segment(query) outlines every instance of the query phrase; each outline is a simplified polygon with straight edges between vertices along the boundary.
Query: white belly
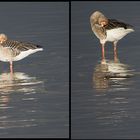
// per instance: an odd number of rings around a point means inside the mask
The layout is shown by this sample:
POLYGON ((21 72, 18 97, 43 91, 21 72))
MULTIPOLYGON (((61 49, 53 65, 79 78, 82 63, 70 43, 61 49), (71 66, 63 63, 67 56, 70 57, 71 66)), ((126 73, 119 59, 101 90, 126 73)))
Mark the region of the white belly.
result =
POLYGON ((8 62, 9 61, 17 61, 22 59, 26 57, 31 54, 32 54, 38 51, 42 51, 44 49, 41 48, 36 49, 32 50, 32 49, 25 51, 20 52, 20 54, 15 57, 13 57, 10 50, 9 49, 5 50, 7 49, 0 49, 0 61, 8 62))
POLYGON ((38 51, 42 51, 44 49, 41 48, 32 50, 31 49, 26 51, 22 51, 20 54, 13 58, 13 61, 17 61, 22 59, 28 56, 29 55, 34 53, 38 51))
POLYGON ((112 42, 117 41, 121 39, 126 35, 129 33, 135 31, 132 29, 127 29, 121 28, 117 28, 115 29, 107 30, 107 36, 106 41, 112 42))

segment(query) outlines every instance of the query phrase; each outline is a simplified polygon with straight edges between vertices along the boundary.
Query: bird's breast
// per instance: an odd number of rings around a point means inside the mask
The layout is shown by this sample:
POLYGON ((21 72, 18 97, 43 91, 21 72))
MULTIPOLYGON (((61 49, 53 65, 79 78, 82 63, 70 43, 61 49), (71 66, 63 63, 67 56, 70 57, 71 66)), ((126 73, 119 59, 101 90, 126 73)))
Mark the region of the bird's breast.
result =
POLYGON ((104 28, 103 27, 99 27, 97 25, 93 26, 93 29, 92 29, 97 38, 100 38, 98 39, 102 40, 106 38, 106 32, 104 28))
POLYGON ((6 48, 3 48, 1 45, 0 47, 0 61, 2 61, 7 62, 12 60, 12 56, 10 50, 6 48))

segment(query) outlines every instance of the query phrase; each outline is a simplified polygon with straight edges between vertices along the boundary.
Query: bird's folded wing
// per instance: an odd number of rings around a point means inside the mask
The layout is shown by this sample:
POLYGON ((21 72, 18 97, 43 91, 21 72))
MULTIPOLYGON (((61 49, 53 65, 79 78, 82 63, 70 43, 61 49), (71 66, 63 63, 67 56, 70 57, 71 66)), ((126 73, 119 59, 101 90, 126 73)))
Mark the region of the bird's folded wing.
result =
POLYGON ((125 29, 132 29, 133 27, 133 26, 119 21, 114 19, 108 19, 108 23, 105 27, 105 29, 109 29, 108 30, 116 28, 120 28, 121 27, 125 29))
POLYGON ((31 43, 20 42, 18 41, 8 40, 6 41, 1 44, 3 47, 10 48, 14 50, 22 51, 26 51, 30 49, 37 49, 38 47, 39 46, 31 43))

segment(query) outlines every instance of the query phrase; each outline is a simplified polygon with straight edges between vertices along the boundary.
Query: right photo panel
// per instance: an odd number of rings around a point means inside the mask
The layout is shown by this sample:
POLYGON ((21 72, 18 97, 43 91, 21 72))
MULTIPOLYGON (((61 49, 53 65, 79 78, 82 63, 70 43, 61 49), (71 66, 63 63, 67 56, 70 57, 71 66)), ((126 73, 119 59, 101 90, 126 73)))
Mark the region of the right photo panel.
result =
POLYGON ((126 139, 130 138, 133 139, 140 138, 140 9, 140 2, 136 1, 114 1, 102 1, 83 2, 78 1, 76 2, 71 2, 71 139, 126 139))

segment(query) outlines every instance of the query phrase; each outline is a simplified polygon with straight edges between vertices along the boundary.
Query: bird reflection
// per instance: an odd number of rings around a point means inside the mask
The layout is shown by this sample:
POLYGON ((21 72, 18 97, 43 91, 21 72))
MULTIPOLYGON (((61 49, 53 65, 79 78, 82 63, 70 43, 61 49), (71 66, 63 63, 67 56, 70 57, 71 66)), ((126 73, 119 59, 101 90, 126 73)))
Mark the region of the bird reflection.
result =
MULTIPOLYGON (((33 101, 37 98, 33 98, 36 96, 32 96, 41 88, 38 87, 41 87, 42 89, 43 81, 39 81, 36 77, 32 77, 22 72, 14 72, 12 76, 11 77, 11 73, 6 73, 6 72, 0 74, 0 114, 1 112, 0 119, 0 129, 10 128, 15 127, 25 127, 36 126, 37 121, 33 116, 34 113, 36 112, 35 108, 35 104, 33 105, 34 102, 33 101), (18 110, 18 114, 21 114, 15 119, 14 113, 11 115, 8 110, 17 111, 13 109, 17 107, 11 104, 13 99, 11 96, 13 95, 14 97, 15 93, 24 93, 24 94, 23 98, 18 102, 23 103, 21 102, 26 103, 29 101, 29 103, 32 99, 32 104, 33 106, 24 110, 18 110), (28 117, 27 118, 21 115, 25 113, 28 117), (30 116, 32 116, 33 117, 28 118, 30 116)), ((18 103, 17 100, 16 102, 18 103)))
POLYGON ((31 85, 40 84, 38 83, 43 83, 43 81, 39 81, 35 78, 37 77, 31 77, 28 75, 22 72, 14 72, 12 76, 11 73, 1 73, 0 76, 0 92, 2 93, 6 93, 11 92, 16 90, 17 91, 23 91, 27 92, 35 90, 33 86, 31 85))
MULTIPOLYGON (((93 75, 93 87, 97 90, 95 91, 103 92, 101 91, 106 91, 112 87, 116 87, 117 87, 117 91, 119 88, 124 90, 125 88, 120 87, 121 85, 125 85, 125 82, 129 82, 124 80, 127 80, 125 79, 132 77, 133 75, 133 71, 135 70, 130 69, 130 67, 126 64, 121 63, 117 56, 118 55, 114 55, 114 60, 109 60, 105 59, 105 58, 101 60, 99 64, 97 64, 94 70, 93 75)), ((115 91, 116 88, 114 88, 115 91)))
POLYGON ((6 73, 1 73, 0 76, 0 109, 2 108, 6 108, 8 107, 7 104, 8 103, 10 99, 9 98, 9 94, 13 92, 20 92, 25 93, 36 92, 38 86, 34 86, 36 85, 44 83, 42 82, 44 81, 39 81, 35 78, 37 77, 31 77, 28 75, 22 72, 14 72, 12 76, 11 77, 11 73, 8 73, 4 72, 6 73))

